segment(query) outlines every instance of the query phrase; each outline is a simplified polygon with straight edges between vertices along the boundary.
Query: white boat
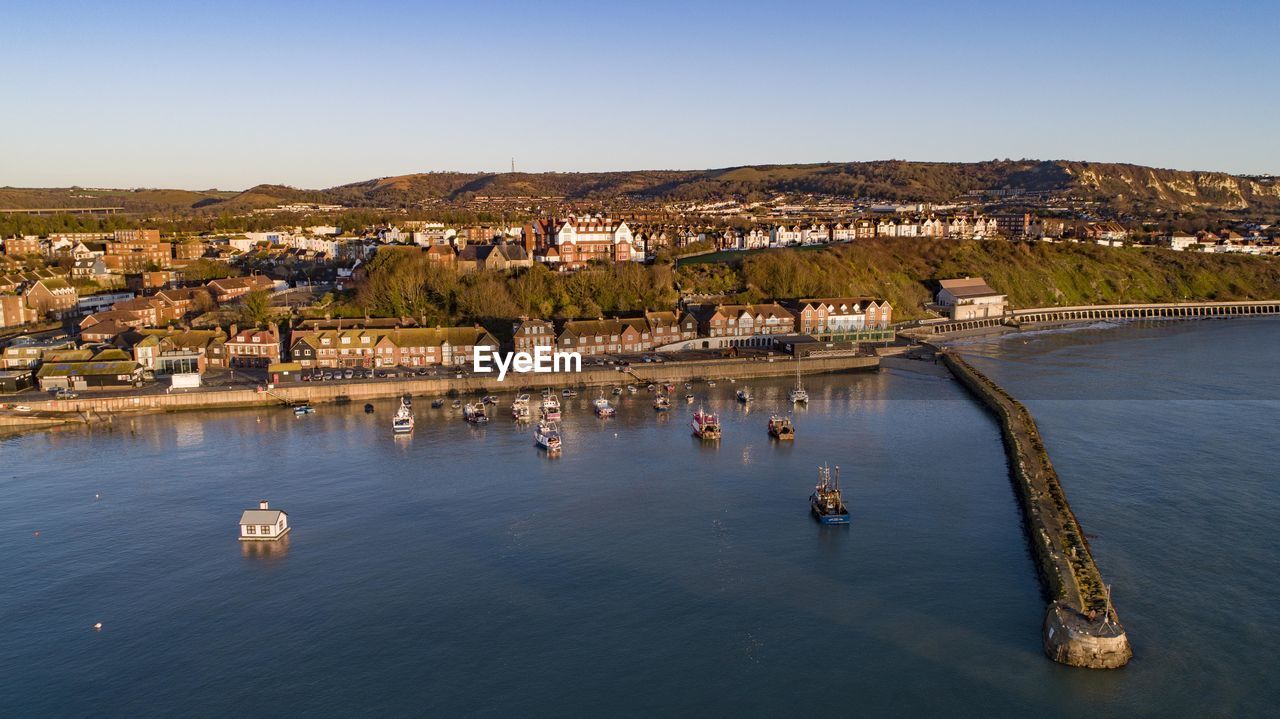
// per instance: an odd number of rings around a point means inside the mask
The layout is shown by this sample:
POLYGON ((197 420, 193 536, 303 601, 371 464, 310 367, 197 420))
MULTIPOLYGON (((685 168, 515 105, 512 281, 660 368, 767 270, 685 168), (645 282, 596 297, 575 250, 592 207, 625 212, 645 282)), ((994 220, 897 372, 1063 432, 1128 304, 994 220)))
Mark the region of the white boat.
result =
POLYGON ((715 387, 716 385, 716 381, 714 380, 708 380, 707 382, 707 386, 710 387, 715 387))
POLYGON ((483 402, 475 402, 464 406, 463 410, 464 418, 469 422, 475 424, 487 423, 489 420, 483 402))
POLYGON ((553 422, 540 421, 535 431, 534 435, 536 444, 550 454, 555 454, 560 452, 562 448, 562 442, 559 429, 557 424, 553 422))
POLYGON ((542 401, 540 407, 542 419, 549 421, 556 421, 560 419, 561 413, 561 408, 559 403, 553 395, 548 394, 542 401))
POLYGON ((661 412, 670 411, 671 407, 670 399, 664 394, 660 394, 655 397, 653 405, 655 410, 661 412))
POLYGON ((531 415, 528 403, 529 399, 527 394, 521 394, 512 403, 511 409, 513 418, 518 421, 528 421, 531 415))
POLYGON ((402 402, 392 420, 393 430, 395 434, 407 434, 412 432, 414 428, 414 416, 410 407, 402 402))
POLYGON ((637 387, 634 385, 628 385, 626 389, 628 393, 633 394, 637 393, 637 387))
POLYGON ((607 399, 602 396, 602 397, 593 400, 593 408, 596 414, 601 417, 607 417, 615 415, 615 410, 607 399))
POLYGON ((798 403, 807 404, 809 397, 807 391, 803 388, 800 371, 799 360, 797 358, 797 369, 796 386, 788 394, 789 401, 794 404, 798 403))
POLYGON ((745 404, 750 402, 753 399, 749 389, 744 387, 744 388, 737 391, 736 394, 738 401, 745 404))
MULTIPOLYGON (((315 411, 313 407, 308 404, 304 404, 294 407, 293 411, 295 415, 300 416, 306 414, 311 414, 315 411)), ((20 411, 24 411, 20 408, 16 408, 20 411)), ((28 407, 25 411, 30 411, 28 407)))

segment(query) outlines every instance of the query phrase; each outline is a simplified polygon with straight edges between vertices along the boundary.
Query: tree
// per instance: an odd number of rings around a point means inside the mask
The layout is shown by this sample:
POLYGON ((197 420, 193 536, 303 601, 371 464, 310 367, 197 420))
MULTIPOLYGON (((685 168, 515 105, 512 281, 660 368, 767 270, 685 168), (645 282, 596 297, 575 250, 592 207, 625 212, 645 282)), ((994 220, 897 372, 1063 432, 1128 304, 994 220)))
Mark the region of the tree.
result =
POLYGON ((264 290, 254 290, 245 295, 240 305, 240 316, 242 321, 248 325, 259 326, 266 324, 274 314, 269 293, 264 290))

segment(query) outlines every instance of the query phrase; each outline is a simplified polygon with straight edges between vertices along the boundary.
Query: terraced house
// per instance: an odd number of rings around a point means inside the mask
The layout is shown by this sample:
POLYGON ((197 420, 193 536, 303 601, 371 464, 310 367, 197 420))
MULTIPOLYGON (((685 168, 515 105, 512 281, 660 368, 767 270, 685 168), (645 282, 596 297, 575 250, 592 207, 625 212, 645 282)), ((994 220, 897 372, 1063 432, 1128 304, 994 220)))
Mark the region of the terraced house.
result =
POLYGON ((571 320, 565 322, 556 340, 557 348, 562 351, 575 351, 584 355, 625 354, 644 352, 665 344, 695 337, 697 332, 697 322, 690 316, 678 317, 675 312, 648 312, 638 318, 602 318, 594 320, 571 320))
POLYGON ((707 338, 706 347, 765 347, 771 345, 773 336, 794 333, 795 319, 787 309, 776 303, 756 304, 730 304, 704 305, 691 308, 690 312, 697 318, 699 334, 707 338))
POLYGON ((815 335, 849 334, 871 329, 888 329, 892 323, 892 307, 888 301, 869 298, 815 298, 783 302, 795 319, 797 332, 815 335))
POLYGON ((231 326, 229 336, 224 345, 229 367, 267 367, 271 364, 280 362, 282 354, 280 336, 276 324, 271 324, 265 329, 251 329, 239 330, 235 324, 231 326))
POLYGON ((496 350, 498 341, 481 326, 467 327, 406 328, 294 331, 290 345, 290 357, 304 369, 323 368, 343 368, 420 367, 440 365, 453 366, 471 364, 476 347, 483 346, 496 350))

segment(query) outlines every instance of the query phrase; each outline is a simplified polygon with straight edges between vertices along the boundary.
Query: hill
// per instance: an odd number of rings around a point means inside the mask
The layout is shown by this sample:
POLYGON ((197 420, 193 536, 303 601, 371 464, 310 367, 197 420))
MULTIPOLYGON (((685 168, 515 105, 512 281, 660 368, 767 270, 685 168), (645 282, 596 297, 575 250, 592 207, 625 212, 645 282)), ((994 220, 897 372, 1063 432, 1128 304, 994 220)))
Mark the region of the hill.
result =
POLYGON ((310 190, 263 184, 242 192, 167 190, 89 190, 81 188, 41 189, 0 188, 0 208, 73 207, 107 204, 123 206, 130 212, 242 211, 292 202, 322 202, 357 207, 407 207, 429 202, 463 202, 477 198, 560 198, 582 202, 655 201, 767 200, 783 193, 907 202, 946 202, 980 191, 1016 191, 1044 193, 1096 201, 1114 212, 1153 213, 1194 211, 1280 213, 1280 185, 1271 178, 1242 177, 1219 172, 1172 170, 1124 164, 1069 161, 1005 160, 971 163, 889 161, 747 166, 706 170, 652 170, 584 173, 482 173, 432 172, 377 178, 320 190, 310 190))
POLYGON ((1271 258, 1182 252, 1150 248, 1109 248, 1086 244, 979 242, 910 238, 884 238, 810 251, 772 250, 741 258, 737 262, 681 265, 676 275, 684 292, 731 293, 745 301, 810 297, 871 295, 890 299, 900 320, 924 317, 922 307, 933 296, 933 279, 982 275, 1016 307, 1062 306, 1113 303, 1267 299, 1280 298, 1280 261, 1271 258))

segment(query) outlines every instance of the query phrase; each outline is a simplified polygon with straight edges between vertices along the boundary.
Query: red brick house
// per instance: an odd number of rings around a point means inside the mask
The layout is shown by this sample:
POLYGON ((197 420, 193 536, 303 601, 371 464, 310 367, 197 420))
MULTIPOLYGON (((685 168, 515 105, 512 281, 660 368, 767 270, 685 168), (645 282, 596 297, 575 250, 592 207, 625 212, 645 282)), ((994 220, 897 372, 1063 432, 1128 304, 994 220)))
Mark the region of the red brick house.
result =
POLYGON ((250 329, 240 330, 233 324, 224 345, 228 364, 232 367, 264 367, 281 361, 282 351, 279 332, 275 324, 271 324, 265 329, 250 329))

